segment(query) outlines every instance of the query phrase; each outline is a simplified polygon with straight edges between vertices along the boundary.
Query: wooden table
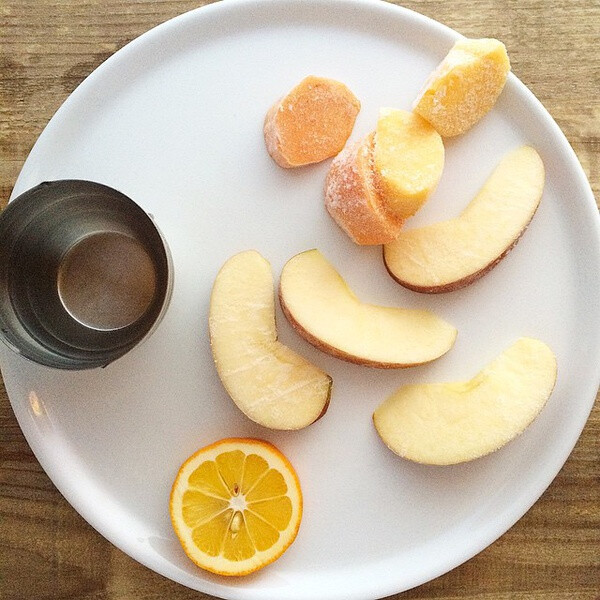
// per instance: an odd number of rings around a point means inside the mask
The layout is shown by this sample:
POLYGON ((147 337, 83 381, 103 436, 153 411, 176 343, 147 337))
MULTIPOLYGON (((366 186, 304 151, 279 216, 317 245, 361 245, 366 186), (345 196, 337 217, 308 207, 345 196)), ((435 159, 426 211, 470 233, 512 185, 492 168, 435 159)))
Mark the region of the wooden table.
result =
MULTIPOLYGON (((64 500, 36 461, 18 426, 0 380, 0 599, 5 600, 85 600, 166 599, 175 600, 207 598, 161 577, 132 560, 101 537, 64 500)), ((159 22, 208 2, 180 0, 5 0, 0 5, 0 208, 6 203, 21 167, 33 143, 60 104, 91 71, 122 46, 159 22)), ((578 445, 554 482, 536 504, 509 532, 472 560, 436 580, 393 598, 509 600, 598 600, 600 596, 600 407, 597 402, 578 445)), ((571 142, 598 197, 600 186, 600 62, 597 55, 600 36, 600 5, 597 0, 407 0, 402 4, 438 20, 471 37, 496 37, 506 42, 514 71, 545 105, 571 142)))

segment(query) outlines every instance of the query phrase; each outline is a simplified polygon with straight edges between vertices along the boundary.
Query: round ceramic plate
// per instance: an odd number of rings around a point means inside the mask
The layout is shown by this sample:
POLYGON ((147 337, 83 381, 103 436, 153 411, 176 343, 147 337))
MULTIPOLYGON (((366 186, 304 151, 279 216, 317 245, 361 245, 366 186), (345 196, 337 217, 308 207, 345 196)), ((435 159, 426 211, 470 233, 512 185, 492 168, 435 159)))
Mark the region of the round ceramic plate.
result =
POLYGON ((459 36, 445 27, 409 11, 375 1, 325 1, 253 0, 221 3, 185 14, 143 35, 107 60, 67 100, 39 138, 18 179, 14 196, 46 179, 87 178, 121 189, 154 215, 170 245, 175 267, 175 290, 168 313, 155 334, 145 343, 106 369, 77 373, 54 371, 29 363, 3 348, 0 356, 9 396, 20 424, 39 461, 67 500, 107 539, 148 567, 191 588, 231 599, 368 599, 406 590, 450 570, 494 541, 523 515, 553 479, 571 451, 589 414, 599 382, 600 348, 598 218, 591 191, 572 150, 554 122, 527 89, 512 75, 495 109, 467 134, 447 143, 446 167, 439 187, 412 223, 428 223, 456 215, 470 200, 505 152, 526 143, 539 150, 548 172, 540 209, 517 247, 488 275, 464 290, 444 295, 421 295, 401 288, 386 273, 379 248, 356 247, 340 230, 324 210, 322 190, 328 163, 290 171, 277 167, 265 151, 261 128, 267 107, 309 73, 344 81, 363 104, 352 137, 357 140, 373 128, 381 105, 408 109, 425 79, 459 36), (459 328, 457 344, 447 355, 429 365, 402 371, 383 371, 347 364, 321 353, 297 337, 278 311, 280 338, 334 376, 334 392, 328 413, 315 424, 300 432, 274 432, 253 424, 235 407, 220 384, 211 356, 207 327, 209 296, 218 267, 232 254, 252 247, 270 260, 276 278, 288 257, 317 246, 364 301, 431 309, 459 328), (225 579, 202 572, 186 558, 171 528, 167 507, 170 486, 181 463, 198 448, 226 436, 254 436, 274 442, 297 468, 305 498, 304 518, 296 541, 278 562, 247 578, 225 579), (558 356, 558 384, 544 411, 523 435, 496 453, 467 464, 442 468, 417 465, 394 456, 379 439, 370 421, 373 409, 402 383, 467 379, 521 335, 536 337, 550 345, 558 356))

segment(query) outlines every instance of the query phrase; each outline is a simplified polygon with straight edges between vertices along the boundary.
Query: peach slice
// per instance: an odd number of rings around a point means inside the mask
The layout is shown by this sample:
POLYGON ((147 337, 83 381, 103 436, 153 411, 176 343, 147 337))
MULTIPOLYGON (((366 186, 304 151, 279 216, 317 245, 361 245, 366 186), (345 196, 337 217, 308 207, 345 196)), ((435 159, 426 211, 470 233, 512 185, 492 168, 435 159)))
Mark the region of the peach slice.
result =
POLYGON ((319 162, 336 155, 341 151, 350 135, 360 108, 360 102, 344 84, 334 80, 312 76, 304 79, 285 96, 270 108, 264 121, 264 134, 267 150, 277 164, 285 168, 298 167, 319 162))
POLYGON ((441 136, 427 121, 417 114, 402 110, 386 108, 381 109, 375 132, 374 157, 374 166, 375 176, 381 190, 382 198, 388 210, 402 220, 415 214, 438 184, 444 165, 444 147, 441 136))
POLYGON ((404 221, 390 212, 384 205, 374 180, 373 164, 374 132, 363 139, 347 147, 333 160, 326 178, 325 189, 325 206, 332 217, 354 242, 360 245, 379 245, 395 240, 402 227, 404 221))
POLYGON ((511 152, 504 157, 478 194, 457 218, 423 227, 402 231, 394 242, 384 246, 384 262, 391 276, 403 286, 416 291, 428 293, 449 292, 463 287, 473 282, 491 270, 516 244, 532 219, 540 202, 544 186, 544 166, 537 152, 532 147, 522 147, 511 152))
POLYGON ((429 121, 442 136, 449 137, 463 134, 489 112, 496 102, 505 84, 510 67, 510 62, 504 44, 494 39, 461 39, 455 43, 448 54, 428 79, 414 104, 414 111, 429 121))

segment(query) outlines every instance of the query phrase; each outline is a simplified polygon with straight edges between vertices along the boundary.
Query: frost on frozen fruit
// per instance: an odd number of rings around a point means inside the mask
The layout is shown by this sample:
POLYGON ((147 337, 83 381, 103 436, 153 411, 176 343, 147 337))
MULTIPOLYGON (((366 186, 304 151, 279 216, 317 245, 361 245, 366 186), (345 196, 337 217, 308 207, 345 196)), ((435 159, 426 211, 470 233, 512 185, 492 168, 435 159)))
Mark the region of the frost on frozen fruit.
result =
POLYGON ((429 121, 442 136, 449 137, 463 134, 489 112, 496 102, 505 84, 510 67, 509 59, 504 44, 497 39, 464 39, 457 41, 448 54, 428 79, 414 105, 414 111, 429 121))
POLYGON ((287 168, 298 167, 319 162, 336 155, 341 151, 350 135, 360 108, 360 102, 344 84, 334 80, 313 76, 309 76, 303 80, 286 95, 269 109, 264 122, 264 134, 267 150, 274 160, 282 167, 287 168))

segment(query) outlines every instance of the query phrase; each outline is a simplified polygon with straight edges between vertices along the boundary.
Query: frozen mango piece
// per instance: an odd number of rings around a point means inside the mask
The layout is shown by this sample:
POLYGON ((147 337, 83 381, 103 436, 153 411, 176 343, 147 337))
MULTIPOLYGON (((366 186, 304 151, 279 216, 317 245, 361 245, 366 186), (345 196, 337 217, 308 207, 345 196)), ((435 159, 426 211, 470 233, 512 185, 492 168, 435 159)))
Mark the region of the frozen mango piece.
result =
POLYGON ((390 242, 397 238, 404 221, 387 210, 377 189, 373 171, 373 150, 375 133, 373 132, 365 138, 345 148, 332 162, 325 184, 325 204, 331 216, 353 241, 361 245, 376 245, 390 242))
POLYGON ((444 164, 444 146, 441 137, 431 124, 420 116, 408 111, 385 108, 380 111, 375 133, 374 158, 375 176, 378 180, 383 199, 388 209, 400 218, 404 219, 416 213, 436 186, 441 176, 444 164))
POLYGON ((285 96, 272 106, 265 117, 264 134, 267 150, 277 164, 285 168, 297 167, 321 161, 336 155, 341 151, 350 135, 360 108, 360 102, 344 84, 330 79, 311 76, 304 79, 285 96))
POLYGON ((504 44, 494 39, 463 39, 456 42, 448 54, 428 79, 414 105, 414 111, 429 121, 440 134, 445 137, 460 135, 469 129, 491 110, 504 87, 510 67, 510 62, 504 44))

